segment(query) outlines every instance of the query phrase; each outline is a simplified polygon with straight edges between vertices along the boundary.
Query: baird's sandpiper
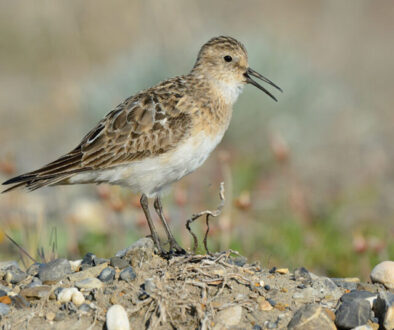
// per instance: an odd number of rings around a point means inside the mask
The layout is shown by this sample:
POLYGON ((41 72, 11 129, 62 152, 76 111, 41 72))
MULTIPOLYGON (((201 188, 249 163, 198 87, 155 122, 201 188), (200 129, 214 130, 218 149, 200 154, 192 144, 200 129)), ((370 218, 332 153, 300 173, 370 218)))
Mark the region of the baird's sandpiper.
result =
POLYGON ((128 98, 105 116, 82 140, 76 148, 58 159, 39 169, 13 178, 2 184, 14 184, 4 192, 20 187, 26 187, 31 190, 50 185, 91 183, 107 183, 125 186, 142 195, 140 201, 150 229, 152 238, 160 254, 167 254, 161 245, 149 211, 148 198, 154 198, 154 207, 163 225, 169 240, 169 253, 185 253, 174 238, 164 217, 160 196, 162 190, 198 168, 222 139, 231 119, 232 108, 245 84, 252 84, 276 100, 274 96, 251 77, 257 78, 281 90, 278 86, 249 67, 247 53, 244 45, 232 37, 221 36, 213 38, 202 46, 194 66, 189 74, 170 79, 128 98))

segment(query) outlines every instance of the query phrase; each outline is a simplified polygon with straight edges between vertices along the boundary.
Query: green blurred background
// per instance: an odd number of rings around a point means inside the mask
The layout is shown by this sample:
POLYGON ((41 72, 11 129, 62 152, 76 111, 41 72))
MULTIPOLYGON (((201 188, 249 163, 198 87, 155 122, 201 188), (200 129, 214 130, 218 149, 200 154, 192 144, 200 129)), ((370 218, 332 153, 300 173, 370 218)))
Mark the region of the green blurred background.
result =
MULTIPOLYGON (((219 182, 224 181, 227 201, 222 217, 211 221, 209 244, 212 250, 236 249, 252 260, 260 260, 264 266, 305 267, 317 273, 332 276, 357 276, 365 280, 373 266, 380 261, 394 258, 394 114, 393 107, 394 1, 341 0, 263 1, 97 1, 36 1, 0 1, 0 180, 34 169, 71 150, 97 121, 125 98, 166 78, 186 73, 191 69, 200 46, 214 35, 231 35, 247 46, 251 67, 274 81, 284 90, 277 103, 253 87, 246 87, 235 107, 232 123, 222 143, 201 168, 175 185, 164 200, 167 217, 184 247, 192 247, 192 241, 184 226, 185 220, 194 213, 218 205, 219 182)), ((0 196, 0 260, 21 259, 20 251, 4 236, 9 234, 34 257, 50 259, 56 255, 77 258, 89 251, 106 258, 149 232, 137 197, 120 187, 86 185, 47 188, 31 193, 18 191, 0 196)), ((201 239, 205 228, 203 221, 192 226, 201 239)))

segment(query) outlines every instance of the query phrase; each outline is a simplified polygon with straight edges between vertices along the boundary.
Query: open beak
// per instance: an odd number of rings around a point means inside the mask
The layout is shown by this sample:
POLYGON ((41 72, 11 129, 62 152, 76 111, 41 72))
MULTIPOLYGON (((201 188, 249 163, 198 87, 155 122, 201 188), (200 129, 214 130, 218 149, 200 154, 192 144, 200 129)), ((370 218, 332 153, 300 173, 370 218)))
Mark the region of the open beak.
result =
POLYGON ((251 84, 263 91, 273 99, 277 101, 276 97, 254 80, 250 77, 253 76, 269 84, 277 89, 283 93, 282 89, 275 84, 271 81, 249 67, 244 74, 245 79, 246 77, 246 82, 251 84))

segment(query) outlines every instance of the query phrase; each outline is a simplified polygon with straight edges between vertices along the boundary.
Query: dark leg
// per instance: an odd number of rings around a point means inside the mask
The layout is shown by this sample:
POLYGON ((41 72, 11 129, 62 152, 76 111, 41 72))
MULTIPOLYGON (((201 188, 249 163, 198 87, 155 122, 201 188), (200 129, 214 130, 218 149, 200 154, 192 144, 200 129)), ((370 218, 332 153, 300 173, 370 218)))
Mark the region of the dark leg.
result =
POLYGON ((160 243, 157 232, 153 223, 149 210, 148 197, 144 194, 142 194, 140 201, 140 203, 145 214, 151 233, 152 238, 156 247, 158 250, 160 255, 164 255, 164 252, 160 244, 160 243))
POLYGON ((168 252, 172 252, 174 251, 178 254, 185 254, 186 252, 176 241, 172 233, 171 232, 169 227, 165 219, 163 212, 163 210, 160 197, 158 197, 160 196, 156 197, 154 203, 154 207, 163 225, 167 235, 169 241, 170 247, 170 251, 168 252))

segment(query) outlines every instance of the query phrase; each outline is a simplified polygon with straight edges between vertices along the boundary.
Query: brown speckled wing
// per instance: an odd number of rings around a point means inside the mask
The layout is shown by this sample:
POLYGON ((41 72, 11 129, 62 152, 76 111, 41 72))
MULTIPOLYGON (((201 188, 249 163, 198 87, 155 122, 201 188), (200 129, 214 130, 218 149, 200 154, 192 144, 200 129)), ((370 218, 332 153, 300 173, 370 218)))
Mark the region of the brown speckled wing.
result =
POLYGON ((112 111, 93 129, 84 137, 82 141, 74 150, 51 163, 35 171, 24 174, 8 180, 3 184, 15 184, 5 191, 8 191, 21 186, 25 186, 32 190, 48 185, 67 183, 68 178, 79 172, 104 169, 128 163, 135 160, 140 160, 147 157, 153 157, 171 150, 182 140, 189 136, 192 124, 192 119, 190 115, 182 110, 188 97, 185 92, 186 88, 182 77, 176 77, 127 99, 112 111))
POLYGON ((79 147, 82 153, 81 166, 87 168, 98 169, 112 167, 135 160, 139 160, 148 157, 155 156, 168 151, 175 147, 177 143, 188 135, 191 125, 191 117, 186 113, 180 112, 176 105, 184 96, 179 93, 171 93, 167 88, 165 93, 161 93, 161 89, 152 89, 128 99, 105 117, 84 139, 79 147))

